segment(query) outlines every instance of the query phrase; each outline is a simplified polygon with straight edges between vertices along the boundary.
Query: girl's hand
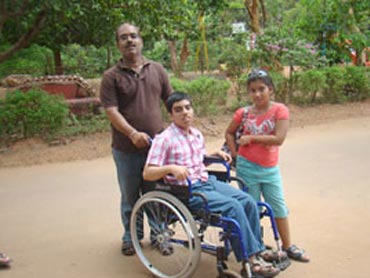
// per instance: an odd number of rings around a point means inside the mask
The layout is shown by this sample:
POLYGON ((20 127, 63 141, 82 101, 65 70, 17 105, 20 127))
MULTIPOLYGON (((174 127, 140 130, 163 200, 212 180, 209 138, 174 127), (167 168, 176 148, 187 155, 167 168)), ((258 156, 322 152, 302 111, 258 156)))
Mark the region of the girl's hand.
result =
POLYGON ((219 156, 228 163, 230 164, 232 162, 232 158, 231 155, 230 155, 227 153, 223 151, 218 151, 217 154, 219 156))
POLYGON ((242 145, 248 145, 252 143, 252 136, 250 135, 242 135, 239 140, 239 144, 242 145))

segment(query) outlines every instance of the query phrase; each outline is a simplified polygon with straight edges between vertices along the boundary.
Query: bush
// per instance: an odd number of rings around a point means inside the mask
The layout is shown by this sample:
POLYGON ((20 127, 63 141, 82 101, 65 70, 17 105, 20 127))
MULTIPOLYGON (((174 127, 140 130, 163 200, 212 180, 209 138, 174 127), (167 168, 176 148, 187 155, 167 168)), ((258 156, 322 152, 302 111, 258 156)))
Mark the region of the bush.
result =
POLYGON ((230 84, 228 81, 203 76, 198 78, 191 81, 185 82, 178 79, 172 78, 171 83, 175 91, 182 91, 188 93, 192 98, 196 115, 199 116, 215 115, 215 114, 219 113, 220 106, 226 106, 227 94, 230 84))
POLYGON ((81 116, 77 116, 71 113, 64 128, 58 132, 57 137, 71 137, 83 135, 91 134, 108 131, 111 129, 110 122, 106 114, 106 113, 96 115, 94 114, 87 115, 81 116))
POLYGON ((324 102, 331 103, 342 103, 346 102, 347 98, 345 94, 344 93, 344 88, 346 83, 344 74, 346 70, 342 67, 327 67, 329 68, 324 68, 323 70, 326 76, 326 80, 327 86, 323 92, 323 98, 324 102))
POLYGON ((273 81, 275 88, 274 97, 276 101, 285 103, 288 101, 288 97, 287 92, 288 94, 288 78, 284 77, 284 76, 281 72, 275 71, 270 71, 269 74, 271 77, 273 81))
POLYGON ((2 140, 8 141, 12 139, 27 138, 35 136, 39 136, 43 138, 50 138, 63 128, 69 112, 69 109, 66 103, 62 97, 49 94, 40 90, 34 89, 25 93, 21 91, 15 91, 7 94, 5 99, 0 104, 0 133, 2 140))
MULTIPOLYGON (((0 79, 7 76, 11 74, 30 74, 34 76, 40 75, 49 74, 53 72, 53 68, 52 53, 48 48, 36 45, 32 45, 31 47, 21 50, 14 55, 10 58, 0 64, 0 79)), ((8 47, 7 45, 2 47, 8 47)), ((2 49, 0 47, 0 52, 2 49)))
POLYGON ((345 94, 349 100, 354 101, 358 101, 366 99, 370 97, 370 85, 369 87, 370 81, 369 71, 367 68, 363 67, 350 66, 345 68, 344 78, 345 82, 345 94))
POLYGON ((325 73, 321 70, 311 69, 313 70, 308 70, 303 72, 297 73, 298 78, 297 83, 299 93, 295 96, 293 101, 299 104, 314 104, 317 100, 320 95, 327 86, 325 73))

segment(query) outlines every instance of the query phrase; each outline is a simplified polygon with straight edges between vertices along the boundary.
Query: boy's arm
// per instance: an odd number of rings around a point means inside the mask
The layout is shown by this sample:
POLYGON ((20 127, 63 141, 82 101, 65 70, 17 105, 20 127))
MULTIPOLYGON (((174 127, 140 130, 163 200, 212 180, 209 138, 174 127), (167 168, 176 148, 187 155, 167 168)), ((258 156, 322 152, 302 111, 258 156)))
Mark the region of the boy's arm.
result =
POLYGON ((181 166, 173 164, 166 165, 160 166, 148 164, 146 164, 144 168, 143 175, 144 180, 153 181, 155 181, 161 179, 167 175, 171 175, 175 177, 178 180, 185 180, 188 176, 189 175, 188 170, 186 166, 181 166))

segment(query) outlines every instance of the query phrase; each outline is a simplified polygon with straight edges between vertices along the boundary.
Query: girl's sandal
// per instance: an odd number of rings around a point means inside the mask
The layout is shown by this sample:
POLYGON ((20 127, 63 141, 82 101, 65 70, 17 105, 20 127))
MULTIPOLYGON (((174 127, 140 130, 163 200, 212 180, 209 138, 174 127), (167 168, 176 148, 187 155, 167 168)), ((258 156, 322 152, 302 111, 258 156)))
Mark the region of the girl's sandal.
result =
POLYGON ((297 247, 296 245, 292 245, 288 248, 283 250, 286 251, 289 258, 293 260, 294 260, 301 262, 309 262, 310 260, 306 254, 305 250, 297 247))

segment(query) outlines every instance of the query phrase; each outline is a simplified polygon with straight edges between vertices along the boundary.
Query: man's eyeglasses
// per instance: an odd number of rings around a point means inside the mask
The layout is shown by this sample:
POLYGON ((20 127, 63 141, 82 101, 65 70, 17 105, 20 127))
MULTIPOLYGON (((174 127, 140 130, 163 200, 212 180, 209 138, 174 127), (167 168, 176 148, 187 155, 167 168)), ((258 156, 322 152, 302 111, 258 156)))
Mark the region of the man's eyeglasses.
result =
POLYGON ((131 39, 135 39, 139 37, 139 34, 135 33, 132 33, 128 34, 123 34, 119 36, 119 39, 124 41, 128 40, 129 36, 131 39))
POLYGON ((262 70, 252 70, 248 75, 248 79, 256 78, 260 77, 264 77, 268 76, 268 73, 266 71, 262 70))

